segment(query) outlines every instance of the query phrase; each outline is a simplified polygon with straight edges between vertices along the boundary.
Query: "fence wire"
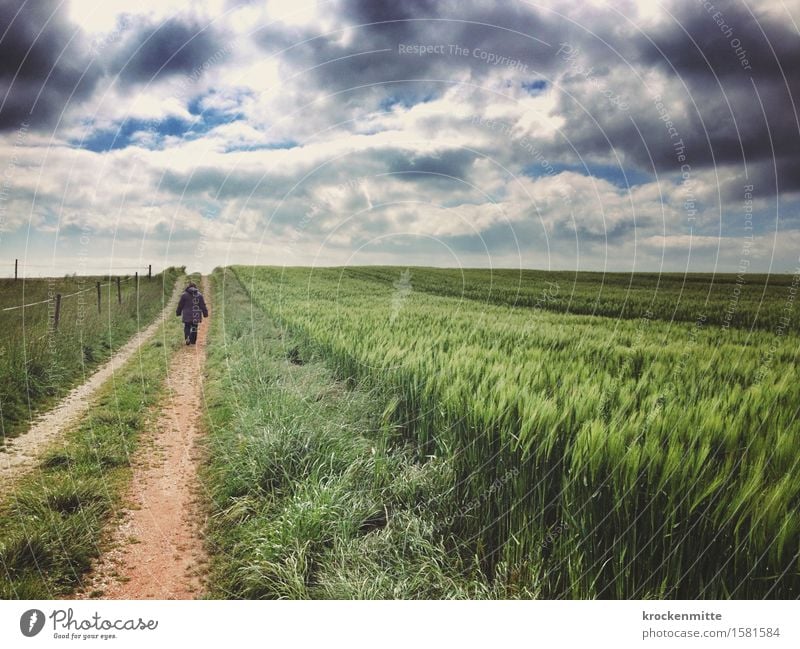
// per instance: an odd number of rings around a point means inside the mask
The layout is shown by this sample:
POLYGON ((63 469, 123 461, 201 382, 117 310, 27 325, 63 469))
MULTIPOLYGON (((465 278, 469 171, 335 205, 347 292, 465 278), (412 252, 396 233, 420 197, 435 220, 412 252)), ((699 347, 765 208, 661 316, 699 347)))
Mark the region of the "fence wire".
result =
MULTIPOLYGON (((0 309, 0 312, 5 312, 19 309, 23 309, 52 302, 55 300, 55 296, 44 300, 32 303, 13 306, 0 309)), ((62 300, 68 298, 90 291, 97 291, 97 284, 88 288, 69 294, 60 296, 62 300)), ((115 285, 117 281, 112 281, 106 283, 100 284, 100 288, 115 285)), ((133 280, 133 277, 128 277, 124 279, 120 279, 120 283, 124 283, 133 280)))

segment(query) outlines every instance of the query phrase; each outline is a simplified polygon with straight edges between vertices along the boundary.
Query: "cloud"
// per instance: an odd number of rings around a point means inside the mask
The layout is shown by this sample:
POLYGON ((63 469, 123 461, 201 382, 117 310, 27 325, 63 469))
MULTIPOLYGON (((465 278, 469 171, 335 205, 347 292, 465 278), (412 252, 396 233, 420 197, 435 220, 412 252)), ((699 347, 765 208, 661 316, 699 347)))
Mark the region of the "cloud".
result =
MULTIPOLYGON (((761 191, 774 193, 800 189, 800 176, 796 172, 800 158, 800 126, 796 99, 800 90, 800 67, 790 62, 800 60, 800 43, 794 30, 774 17, 753 15, 745 5, 722 1, 710 4, 713 10, 707 10, 702 3, 672 3, 670 16, 645 31, 631 30, 630 41, 620 43, 623 59, 609 49, 573 43, 580 71, 565 79, 565 92, 560 98, 559 112, 566 117, 566 128, 575 147, 586 156, 607 156, 612 149, 640 168, 665 173, 678 172, 685 163, 693 168, 714 167, 746 167, 761 191), (620 110, 607 100, 610 95, 622 97, 628 110, 620 110), (685 158, 679 158, 676 146, 683 142, 685 158), (671 134, 666 124, 668 120, 674 126, 671 134)), ((611 43, 618 41, 610 34, 602 35, 611 43)))
POLYGON ((550 68, 551 48, 544 39, 530 35, 547 33, 548 39, 557 33, 554 22, 517 4, 490 4, 483 2, 454 2, 431 0, 397 3, 380 3, 363 0, 343 0, 337 4, 338 28, 322 35, 310 26, 291 39, 278 25, 258 31, 257 40, 264 50, 272 54, 280 52, 294 70, 306 70, 316 85, 330 93, 355 91, 379 105, 389 97, 395 102, 409 105, 442 95, 448 85, 468 81, 477 82, 497 71, 515 75, 534 74, 533 70, 550 68))
POLYGON ((111 67, 124 83, 137 82, 147 82, 177 74, 189 75, 201 71, 204 63, 215 60, 227 53, 228 49, 225 39, 211 24, 203 24, 195 19, 179 16, 154 24, 148 21, 144 21, 128 31, 121 47, 117 49, 111 67))
POLYGON ((687 134, 695 142, 706 140, 706 147, 698 147, 695 159, 706 164, 749 164, 757 167, 757 174, 763 175, 765 161, 770 167, 776 158, 778 189, 800 189, 800 176, 796 173, 800 157, 800 122, 796 100, 800 91, 800 66, 792 63, 800 60, 800 42, 795 28, 775 18, 756 16, 746 5, 730 2, 717 2, 713 12, 698 5, 693 9, 686 4, 676 5, 675 23, 653 35, 653 45, 642 42, 641 59, 678 75, 688 88, 687 99, 693 102, 687 134))
POLYGON ((11 25, 0 42, 0 78, 8 90, 0 115, 0 170, 16 159, 14 176, 6 192, 6 227, 19 232, 30 221, 33 235, 70 237, 89 224, 98 237, 119 237, 120 243, 186 252, 203 232, 217 253, 255 261, 262 252, 271 263, 345 262, 364 245, 362 259, 381 262, 512 264, 604 268, 608 265, 682 269, 688 264, 713 264, 718 247, 726 263, 735 263, 743 230, 744 188, 753 184, 754 266, 791 258, 800 226, 800 146, 796 114, 800 50, 785 11, 776 3, 755 7, 720 1, 710 13, 702 3, 623 1, 611 4, 554 1, 493 3, 480 0, 431 0, 397 3, 339 0, 330 3, 169 1, 153 9, 122 3, 105 5, 96 17, 73 1, 66 9, 49 1, 2 6, 0 19, 11 25), (15 132, 39 95, 28 138, 15 147, 15 132), (747 71, 737 47, 747 51, 747 71))
POLYGON ((85 48, 80 30, 69 24, 64 4, 55 0, 28 1, 20 0, 0 3, 0 94, 0 130, 18 129, 23 122, 29 122, 33 128, 44 129, 52 125, 69 102, 79 102, 91 93, 102 73, 85 48))

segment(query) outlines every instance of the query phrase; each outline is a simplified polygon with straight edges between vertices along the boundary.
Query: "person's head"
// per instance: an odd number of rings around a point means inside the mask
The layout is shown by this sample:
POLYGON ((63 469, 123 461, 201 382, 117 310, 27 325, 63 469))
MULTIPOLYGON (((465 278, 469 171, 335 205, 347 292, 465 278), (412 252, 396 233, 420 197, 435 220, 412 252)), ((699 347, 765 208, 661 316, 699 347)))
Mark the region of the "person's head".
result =
POLYGON ((187 290, 192 289, 196 289, 197 287, 196 283, 192 282, 190 282, 187 286, 187 290))

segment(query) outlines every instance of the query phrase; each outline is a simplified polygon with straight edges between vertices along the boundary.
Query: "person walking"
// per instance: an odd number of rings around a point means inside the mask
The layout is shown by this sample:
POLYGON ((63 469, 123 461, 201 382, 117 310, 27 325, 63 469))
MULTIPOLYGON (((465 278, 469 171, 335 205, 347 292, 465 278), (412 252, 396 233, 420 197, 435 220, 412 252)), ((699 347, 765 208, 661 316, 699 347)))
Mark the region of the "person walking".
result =
POLYGON ((184 333, 186 345, 192 345, 196 344, 198 327, 203 318, 209 316, 205 300, 194 282, 190 282, 180 298, 176 311, 176 315, 181 317, 184 324, 184 333))

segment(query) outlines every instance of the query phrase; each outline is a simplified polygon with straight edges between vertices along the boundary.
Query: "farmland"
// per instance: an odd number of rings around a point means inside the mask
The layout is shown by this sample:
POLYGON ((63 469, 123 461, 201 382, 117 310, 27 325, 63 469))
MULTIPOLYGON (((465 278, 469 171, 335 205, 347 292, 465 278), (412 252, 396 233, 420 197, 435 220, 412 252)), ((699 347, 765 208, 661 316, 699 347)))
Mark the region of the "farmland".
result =
MULTIPOLYGON (((277 376, 257 341, 267 329, 245 324, 216 333, 247 349, 216 371, 225 373, 225 389, 244 398, 235 407, 220 402, 219 431, 238 470, 217 459, 212 485, 218 509, 230 520, 248 521, 248 539, 218 533, 219 553, 239 557, 224 592, 242 596, 286 596, 287 583, 297 586, 288 596, 342 595, 330 585, 347 581, 342 574, 378 574, 380 561, 365 569, 363 557, 342 558, 364 534, 364 520, 381 522, 367 527, 366 537, 385 541, 394 532, 392 512, 407 525, 403 548, 415 576, 401 596, 431 596, 419 574, 436 574, 427 583, 452 583, 451 595, 640 598, 797 597, 800 593, 800 475, 797 470, 798 402, 795 276, 780 276, 754 291, 741 289, 731 318, 732 278, 718 288, 704 275, 679 283, 634 277, 634 299, 608 307, 603 287, 581 277, 576 308, 566 308, 564 278, 541 275, 522 303, 487 287, 518 281, 484 271, 469 271, 463 295, 456 290, 456 272, 423 269, 291 269, 234 267, 226 280, 234 293, 240 282, 252 302, 250 309, 269 315, 291 363, 321 362, 353 395, 369 394, 361 414, 371 469, 361 464, 359 515, 343 506, 330 524, 311 531, 303 550, 258 564, 258 557, 280 545, 274 536, 298 523, 297 512, 319 512, 331 472, 340 454, 321 453, 315 466, 274 468, 276 446, 259 423, 257 392, 277 376), (381 460, 395 465, 389 474, 427 476, 412 497, 375 466, 381 460), (314 592, 309 569, 327 574, 314 592), (288 555, 296 561, 291 580, 284 571, 288 555), (538 300, 548 281, 559 286, 538 300), (239 478, 255 470, 252 482, 239 478), (283 497, 289 509, 275 508, 283 497)), ((301 464, 316 455, 292 447, 292 437, 281 442, 301 464)), ((302 426, 304 416, 296 411, 275 427, 302 426)), ((616 281, 607 294, 625 296, 625 286, 616 281)), ((388 589, 368 596, 396 596, 388 589)))
MULTIPOLYGON (((660 320, 692 322, 701 311, 706 315, 706 323, 729 327, 771 329, 779 325, 786 296, 793 280, 793 275, 720 274, 636 273, 638 274, 498 269, 489 273, 479 269, 449 269, 428 268, 415 271, 414 290, 490 304, 539 308, 559 313, 604 316, 613 318, 634 319, 650 312, 652 317, 660 320)), ((389 285, 397 280, 399 270, 389 267, 355 267, 342 270, 342 278, 366 279, 389 285)), ((800 328, 796 319, 788 325, 797 333, 800 328)))
POLYGON ((51 404, 108 357, 138 330, 148 324, 161 309, 164 301, 171 293, 180 270, 169 269, 149 280, 145 278, 139 280, 138 292, 133 277, 121 278, 119 297, 114 277, 72 277, 41 279, 0 279, 0 330, 4 331, 0 345, 0 376, 4 377, 0 390, 0 433, 5 437, 14 437, 26 428, 35 413, 51 404), (62 297, 58 327, 54 327, 55 297, 59 293, 62 297), (100 283, 100 310, 97 301, 96 283, 100 283))

